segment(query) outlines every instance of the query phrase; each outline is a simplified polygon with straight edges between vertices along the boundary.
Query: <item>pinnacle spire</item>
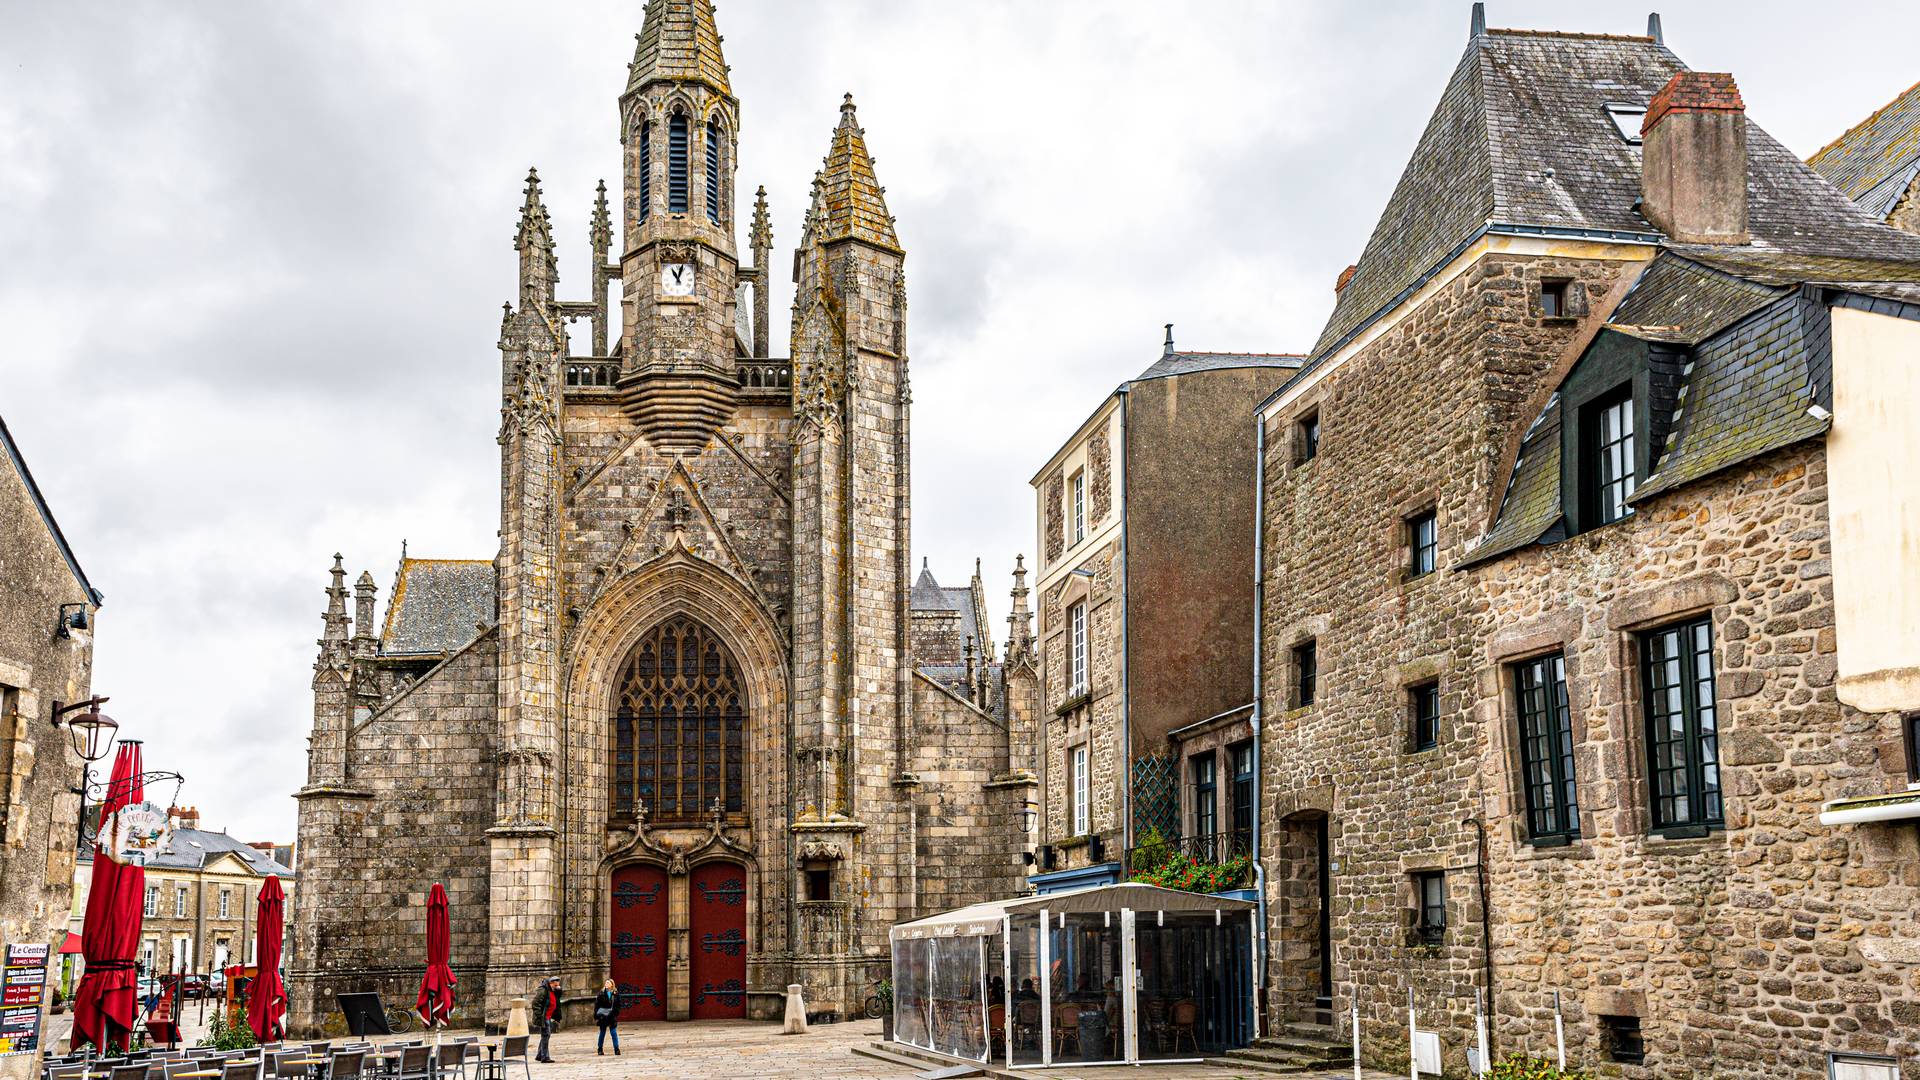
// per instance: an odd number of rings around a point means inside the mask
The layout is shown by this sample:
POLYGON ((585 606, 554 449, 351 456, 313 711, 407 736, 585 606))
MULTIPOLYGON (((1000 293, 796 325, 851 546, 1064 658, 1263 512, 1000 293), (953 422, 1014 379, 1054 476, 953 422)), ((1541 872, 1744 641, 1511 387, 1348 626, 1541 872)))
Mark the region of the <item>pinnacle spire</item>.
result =
POLYGON ((648 0, 641 32, 636 37, 636 49, 627 89, 630 93, 653 81, 691 81, 705 84, 723 96, 732 97, 726 65, 721 47, 723 37, 718 33, 712 0, 648 0))
POLYGON ((515 249, 523 249, 531 242, 539 242, 551 246, 550 218, 542 200, 539 177, 536 168, 530 167, 526 180, 523 205, 516 232, 515 249))
POLYGON ((536 169, 530 167, 526 180, 525 197, 515 239, 515 248, 520 252, 520 297, 523 309, 552 299, 552 292, 559 275, 555 257, 550 218, 541 196, 540 184, 536 169))
POLYGON ((611 249, 611 220, 605 182, 601 180, 597 185, 594 205, 590 220, 590 243, 601 262, 605 261, 606 253, 611 249))
POLYGON ((336 552, 330 574, 330 585, 326 592, 328 599, 327 609, 323 617, 325 629, 322 645, 345 642, 347 638, 348 617, 346 607, 348 592, 345 582, 345 572, 341 555, 336 552))
POLYGON ((897 251, 901 248, 884 200, 884 189, 878 184, 851 93, 847 93, 841 106, 840 117, 820 178, 819 214, 810 223, 818 229, 818 240, 823 243, 843 239, 858 239, 897 251))
MULTIPOLYGON (((767 204, 765 187, 762 185, 757 188, 749 235, 749 247, 756 252, 772 249, 772 229, 767 204)), ((761 261, 756 254, 756 265, 761 265, 761 261)))

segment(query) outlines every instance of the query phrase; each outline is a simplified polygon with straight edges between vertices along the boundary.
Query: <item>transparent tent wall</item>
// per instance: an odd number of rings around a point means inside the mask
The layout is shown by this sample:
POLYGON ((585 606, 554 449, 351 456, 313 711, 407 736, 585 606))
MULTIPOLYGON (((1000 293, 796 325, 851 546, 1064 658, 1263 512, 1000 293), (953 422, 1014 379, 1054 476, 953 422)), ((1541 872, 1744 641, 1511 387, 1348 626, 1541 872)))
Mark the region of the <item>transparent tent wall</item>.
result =
POLYGON ((932 1050, 930 1012, 931 1001, 929 981, 930 964, 929 957, 931 943, 928 939, 910 938, 896 938, 892 943, 895 1023, 894 1036, 896 1041, 932 1050))
POLYGON ((1246 918, 1235 912, 1217 923, 1214 913, 1140 912, 1136 921, 1137 1005, 1139 1029, 1138 1054, 1141 1060, 1206 1057, 1249 1044, 1251 1037, 1250 927, 1246 918))
POLYGON ((1011 1064, 1040 1064, 1043 1060, 1043 1028, 1039 945, 1040 921, 1036 915, 1015 915, 1010 920, 1010 976, 1009 981, 1012 1018, 1011 1064))
POLYGON ((988 1052, 986 1030, 984 940, 976 935, 933 938, 930 958, 932 995, 931 1007, 932 1049, 958 1057, 984 1061, 988 1052))
POLYGON ((1121 911, 1054 915, 1050 929, 1049 987, 1053 1062, 1116 1062, 1124 1060, 1126 1049, 1126 1020, 1123 996, 1123 917, 1121 911))

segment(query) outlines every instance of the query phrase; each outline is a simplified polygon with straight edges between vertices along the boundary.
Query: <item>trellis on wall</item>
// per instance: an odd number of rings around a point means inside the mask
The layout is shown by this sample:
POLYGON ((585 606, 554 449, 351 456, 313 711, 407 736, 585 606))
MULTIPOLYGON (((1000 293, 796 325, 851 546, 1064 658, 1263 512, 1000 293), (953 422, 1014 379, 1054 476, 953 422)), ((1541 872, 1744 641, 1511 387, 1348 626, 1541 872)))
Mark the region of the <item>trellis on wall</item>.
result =
POLYGON ((1178 772, 1176 759, 1170 754, 1140 756, 1134 760, 1132 789, 1133 835, 1136 843, 1151 829, 1170 842, 1180 837, 1177 785, 1178 772))

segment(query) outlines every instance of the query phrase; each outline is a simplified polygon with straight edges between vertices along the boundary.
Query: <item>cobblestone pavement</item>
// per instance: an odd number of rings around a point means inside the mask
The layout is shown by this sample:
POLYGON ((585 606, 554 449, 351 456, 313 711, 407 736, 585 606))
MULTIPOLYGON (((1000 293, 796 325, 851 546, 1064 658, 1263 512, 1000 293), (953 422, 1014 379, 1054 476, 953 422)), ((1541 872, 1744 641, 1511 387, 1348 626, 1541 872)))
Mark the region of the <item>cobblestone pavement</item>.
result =
MULTIPOLYGON (((688 1023, 628 1025, 622 1029, 622 1056, 595 1056, 595 1030, 565 1030, 554 1036, 554 1065, 533 1064, 533 1080, 633 1080, 663 1078, 678 1080, 824 1080, 846 1076, 904 1080, 934 1066, 906 1067, 853 1054, 852 1048, 878 1042, 881 1033, 878 1020, 815 1026, 804 1036, 780 1036, 778 1024, 713 1021, 688 1023)), ((1039 1080, 1259 1080, 1274 1074, 1190 1064, 1165 1066, 1124 1066, 1082 1069, 1056 1068, 1029 1073, 1039 1080)), ((1351 1070, 1315 1074, 1295 1074, 1290 1080, 1351 1080, 1351 1070)), ((1368 1080, 1392 1080, 1391 1074, 1367 1071, 1368 1080)), ((525 1080, 515 1068, 506 1080, 525 1080)))

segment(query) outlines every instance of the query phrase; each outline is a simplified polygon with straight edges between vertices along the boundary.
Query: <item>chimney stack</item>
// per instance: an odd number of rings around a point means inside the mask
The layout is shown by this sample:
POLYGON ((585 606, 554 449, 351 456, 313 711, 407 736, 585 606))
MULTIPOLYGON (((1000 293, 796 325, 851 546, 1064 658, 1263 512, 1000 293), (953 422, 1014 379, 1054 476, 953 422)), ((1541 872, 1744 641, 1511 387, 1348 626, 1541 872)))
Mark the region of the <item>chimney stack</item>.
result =
POLYGON ((1357 271, 1357 264, 1350 264, 1337 276, 1335 288, 1336 297, 1341 294, 1351 281, 1357 271))
POLYGON ((1731 74, 1683 71, 1677 74, 1652 98, 1642 123, 1643 177, 1641 210, 1647 219, 1676 242, 1704 244, 1747 244, 1747 152, 1744 104, 1731 74))

